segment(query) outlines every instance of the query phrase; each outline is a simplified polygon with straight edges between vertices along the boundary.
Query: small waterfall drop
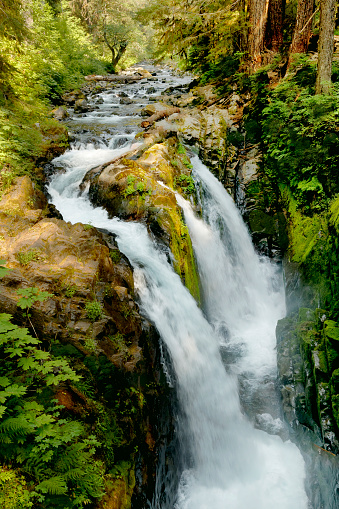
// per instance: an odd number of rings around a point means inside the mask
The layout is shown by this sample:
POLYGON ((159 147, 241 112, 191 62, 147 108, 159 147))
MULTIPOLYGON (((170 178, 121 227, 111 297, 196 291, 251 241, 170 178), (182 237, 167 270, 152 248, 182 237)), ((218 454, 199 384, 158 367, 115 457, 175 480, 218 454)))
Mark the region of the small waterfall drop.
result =
MULTIPOLYGON (((155 324, 171 355, 177 379, 182 416, 178 425, 188 452, 188 467, 182 475, 176 507, 180 509, 203 509, 210 507, 217 509, 244 509, 250 507, 254 509, 306 509, 306 497, 303 486, 304 464, 298 449, 292 444, 253 428, 241 411, 235 376, 226 373, 219 352, 219 338, 198 307, 195 301, 168 263, 166 257, 155 249, 144 226, 137 223, 109 219, 105 210, 91 206, 85 193, 79 196, 77 185, 88 168, 87 164, 80 169, 84 155, 80 149, 76 155, 73 150, 58 158, 67 168, 66 172, 55 176, 50 185, 49 190, 53 201, 65 218, 73 223, 79 221, 103 228, 117 234, 120 249, 127 255, 135 269, 136 283, 143 311, 155 324)), ((201 222, 202 229, 208 231, 209 227, 201 222)), ((88 148, 88 156, 92 153, 93 148, 88 148)))
MULTIPOLYGON (((185 464, 177 492, 175 506, 156 502, 151 507, 156 509, 307 509, 307 499, 304 488, 304 462, 297 448, 292 443, 253 427, 255 419, 238 396, 239 383, 248 385, 249 400, 263 389, 263 398, 267 399, 266 387, 275 377, 274 329, 276 322, 284 314, 283 295, 273 287, 277 275, 273 266, 257 257, 245 226, 230 197, 197 158, 193 160, 195 178, 200 182, 204 215, 203 219, 196 218, 188 202, 178 196, 179 205, 184 209, 199 268, 204 306, 203 313, 170 265, 165 255, 156 248, 143 225, 109 218, 105 210, 91 206, 86 191, 80 192, 79 185, 89 169, 114 159, 130 149, 140 118, 139 104, 131 105, 131 116, 119 115, 119 101, 114 90, 102 93, 104 103, 84 117, 70 119, 70 125, 82 132, 72 149, 54 160, 54 164, 64 170, 51 179, 49 191, 52 201, 66 221, 88 223, 116 234, 119 247, 134 266, 135 283, 143 313, 155 324, 169 353, 175 373, 175 381, 181 411, 177 419, 177 433, 182 447, 185 464), (220 354, 224 350, 238 352, 226 370, 220 354), (109 128, 109 135, 102 133, 101 141, 96 132, 102 127, 109 128)), ((130 96, 137 97, 144 93, 141 85, 125 87, 130 96)), ((160 85, 164 90, 169 84, 164 82, 160 85)), ((279 421, 273 415, 270 422, 279 421)))

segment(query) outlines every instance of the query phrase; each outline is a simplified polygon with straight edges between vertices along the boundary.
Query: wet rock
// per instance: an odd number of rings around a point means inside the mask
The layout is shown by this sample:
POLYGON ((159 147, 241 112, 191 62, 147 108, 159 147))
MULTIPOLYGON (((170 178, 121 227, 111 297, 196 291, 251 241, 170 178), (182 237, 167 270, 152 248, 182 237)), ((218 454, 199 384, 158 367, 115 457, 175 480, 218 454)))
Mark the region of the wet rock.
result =
POLYGON ((87 100, 84 98, 82 99, 77 99, 74 105, 74 112, 77 113, 83 113, 88 112, 90 108, 89 107, 87 100))
POLYGON ((94 169, 87 173, 84 182, 90 182, 89 196, 93 204, 103 206, 108 212, 110 216, 116 216, 126 219, 132 219, 145 220, 150 230, 164 246, 170 247, 174 257, 174 267, 181 276, 193 295, 199 300, 199 288, 194 258, 190 239, 188 235, 183 235, 182 228, 181 212, 177 205, 174 190, 176 184, 176 177, 190 174, 189 163, 186 155, 178 155, 176 151, 177 143, 176 139, 170 138, 166 142, 154 144, 154 138, 150 138, 151 146, 140 154, 136 159, 131 153, 110 163, 94 169))
POLYGON ((130 98, 128 96, 126 97, 121 97, 119 102, 121 103, 119 104, 125 105, 129 105, 134 103, 134 100, 130 98))
POLYGON ((149 104, 144 107, 141 111, 141 115, 144 116, 150 116, 156 113, 164 110, 167 109, 168 106, 164 104, 160 103, 156 103, 154 104, 149 104))
POLYGON ((59 107, 59 108, 52 110, 53 117, 57 120, 62 120, 66 119, 69 115, 66 109, 62 106, 59 107))
POLYGON ((63 101, 69 105, 74 105, 76 101, 81 99, 85 99, 85 96, 83 92, 79 90, 73 90, 75 91, 68 92, 64 94, 63 95, 62 97, 63 101))
POLYGON ((335 368, 337 364, 337 349, 333 356, 328 341, 328 335, 326 331, 328 327, 336 329, 337 324, 330 321, 322 321, 327 312, 319 309, 315 311, 305 308, 300 308, 298 312, 278 322, 277 333, 278 372, 283 400, 283 408, 285 416, 293 428, 297 429, 300 423, 318 435, 317 444, 332 452, 337 454, 339 447, 339 442, 335 435, 338 424, 336 407, 337 397, 332 380, 335 376, 335 368))

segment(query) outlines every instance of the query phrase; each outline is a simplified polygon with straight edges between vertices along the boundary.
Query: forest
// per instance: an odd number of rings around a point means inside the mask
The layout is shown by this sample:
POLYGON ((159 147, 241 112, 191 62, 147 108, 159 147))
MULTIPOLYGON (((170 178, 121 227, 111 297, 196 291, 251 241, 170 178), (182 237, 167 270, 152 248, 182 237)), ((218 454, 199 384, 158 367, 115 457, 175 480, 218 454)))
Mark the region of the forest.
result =
POLYGON ((297 436, 300 424, 321 438, 316 447, 334 457, 339 453, 339 210, 339 14, 336 0, 31 0, 0 0, 0 259, 0 506, 5 509, 48 508, 141 509, 149 506, 156 484, 156 469, 165 432, 157 422, 157 414, 162 413, 168 435, 174 434, 171 412, 178 402, 164 375, 157 344, 158 332, 139 311, 131 265, 110 236, 89 224, 69 225, 46 198, 51 160, 69 151, 72 137, 66 114, 60 122, 56 112, 69 106, 68 97, 84 100, 83 90, 94 95, 106 90, 100 77, 129 76, 129 68, 150 63, 193 80, 186 90, 188 105, 172 102, 167 113, 153 117, 158 111, 149 107, 150 130, 136 136, 153 142, 119 161, 129 173, 117 199, 117 185, 100 191, 96 172, 86 175, 91 201, 112 211, 117 202, 121 219, 142 221, 159 241, 168 247, 174 269, 200 306, 202 297, 188 228, 174 198, 164 197, 155 177, 146 176, 145 153, 161 143, 167 152, 164 183, 197 204, 185 134, 166 134, 153 123, 193 107, 202 113, 210 108, 226 109, 235 127, 224 124, 218 149, 207 148, 206 162, 213 159, 211 170, 237 202, 238 170, 253 148, 258 156, 256 177, 245 184, 243 216, 258 252, 282 263, 286 272, 287 317, 278 322, 278 369, 284 393, 286 386, 305 387, 295 396, 294 417, 285 416, 297 436), (42 238, 55 249, 82 250, 65 269, 50 254, 42 256, 35 248, 15 248, 15 237, 39 226, 50 220, 59 230, 42 238), (293 374, 283 371, 281 356, 290 355, 293 374), (20 189, 20 200, 12 203, 13 189, 20 189), (85 331, 75 328, 75 316, 85 331), (99 332, 92 332, 109 316, 99 332), (213 95, 198 96, 202 89, 213 95), (60 234, 60 246, 54 243, 60 234), (161 199, 152 198, 157 191, 161 199))

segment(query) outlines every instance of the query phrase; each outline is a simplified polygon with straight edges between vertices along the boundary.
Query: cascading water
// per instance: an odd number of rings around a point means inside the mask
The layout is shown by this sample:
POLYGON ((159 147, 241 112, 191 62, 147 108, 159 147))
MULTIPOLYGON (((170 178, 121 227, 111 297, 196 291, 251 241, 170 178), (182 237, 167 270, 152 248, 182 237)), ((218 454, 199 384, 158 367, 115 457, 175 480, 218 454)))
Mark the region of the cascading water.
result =
MULTIPOLYGON (((169 352, 174 368, 181 411, 177 426, 181 441, 186 450, 186 465, 181 477, 175 504, 175 509, 272 509, 307 509, 307 499, 304 489, 304 464, 298 449, 288 441, 254 428, 242 410, 238 395, 236 375, 249 371, 257 385, 267 376, 274 377, 274 329, 277 319, 283 315, 282 296, 268 285, 272 275, 271 267, 258 259, 251 244, 247 231, 230 199, 196 158, 194 162, 197 179, 201 181, 203 192, 204 220, 197 219, 187 203, 181 198, 180 205, 184 208, 199 266, 206 318, 167 261, 166 257, 155 248, 143 225, 109 218, 104 209, 92 207, 85 192, 79 193, 79 185, 87 170, 128 150, 129 146, 113 148, 103 144, 96 146, 85 144, 71 150, 55 160, 55 164, 64 168, 65 172, 54 176, 48 189, 53 201, 66 221, 88 223, 116 234, 119 246, 134 266, 135 280, 142 311, 156 326, 169 352), (225 345, 241 345, 241 354, 230 372, 226 371, 220 355, 220 342, 225 345)), ((114 139, 125 135, 122 131, 114 139)), ((125 129, 129 138, 134 136, 125 129)))
POLYGON ((192 158, 193 170, 200 191, 204 220, 197 219, 190 205, 179 194, 176 199, 184 211, 197 259, 203 291, 204 306, 208 319, 219 336, 220 343, 228 358, 232 357, 231 370, 241 376, 242 383, 246 385, 244 400, 251 403, 255 394, 255 420, 263 425, 266 418, 266 428, 276 431, 281 431, 283 426, 277 414, 279 404, 275 396, 276 362, 276 349, 275 328, 277 321, 285 315, 285 304, 282 279, 276 264, 272 264, 266 257, 259 258, 255 252, 247 229, 233 201, 221 184, 200 161, 197 157, 192 158), (260 405, 263 413, 259 415, 260 405))

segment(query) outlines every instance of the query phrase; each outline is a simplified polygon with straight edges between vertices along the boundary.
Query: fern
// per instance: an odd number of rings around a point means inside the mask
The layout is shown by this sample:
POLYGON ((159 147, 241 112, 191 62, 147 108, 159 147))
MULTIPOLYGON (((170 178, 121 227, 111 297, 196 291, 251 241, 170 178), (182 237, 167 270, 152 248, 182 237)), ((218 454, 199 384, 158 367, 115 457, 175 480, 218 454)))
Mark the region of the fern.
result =
POLYGON ((31 423, 28 422, 25 418, 25 416, 20 415, 19 417, 9 418, 5 419, 0 425, 0 437, 4 434, 8 436, 12 439, 14 439, 18 436, 24 436, 31 433, 34 429, 31 423))
POLYGON ((55 399, 46 404, 37 401, 36 397, 38 393, 62 382, 77 382, 80 378, 63 358, 53 358, 50 353, 42 350, 40 341, 30 335, 28 330, 11 323, 11 315, 1 313, 0 318, 0 357, 5 361, 0 367, 0 460, 18 466, 29 476, 35 487, 30 496, 35 497, 39 504, 49 503, 55 497, 67 494, 73 507, 80 508, 103 495, 103 482, 100 472, 103 466, 93 459, 99 442, 94 435, 86 436, 86 428, 81 422, 61 418, 60 413, 61 407, 55 399))
POLYGON ((63 476, 55 476, 50 478, 43 481, 37 485, 36 490, 39 491, 44 494, 58 495, 62 495, 66 494, 68 490, 66 482, 63 476))

